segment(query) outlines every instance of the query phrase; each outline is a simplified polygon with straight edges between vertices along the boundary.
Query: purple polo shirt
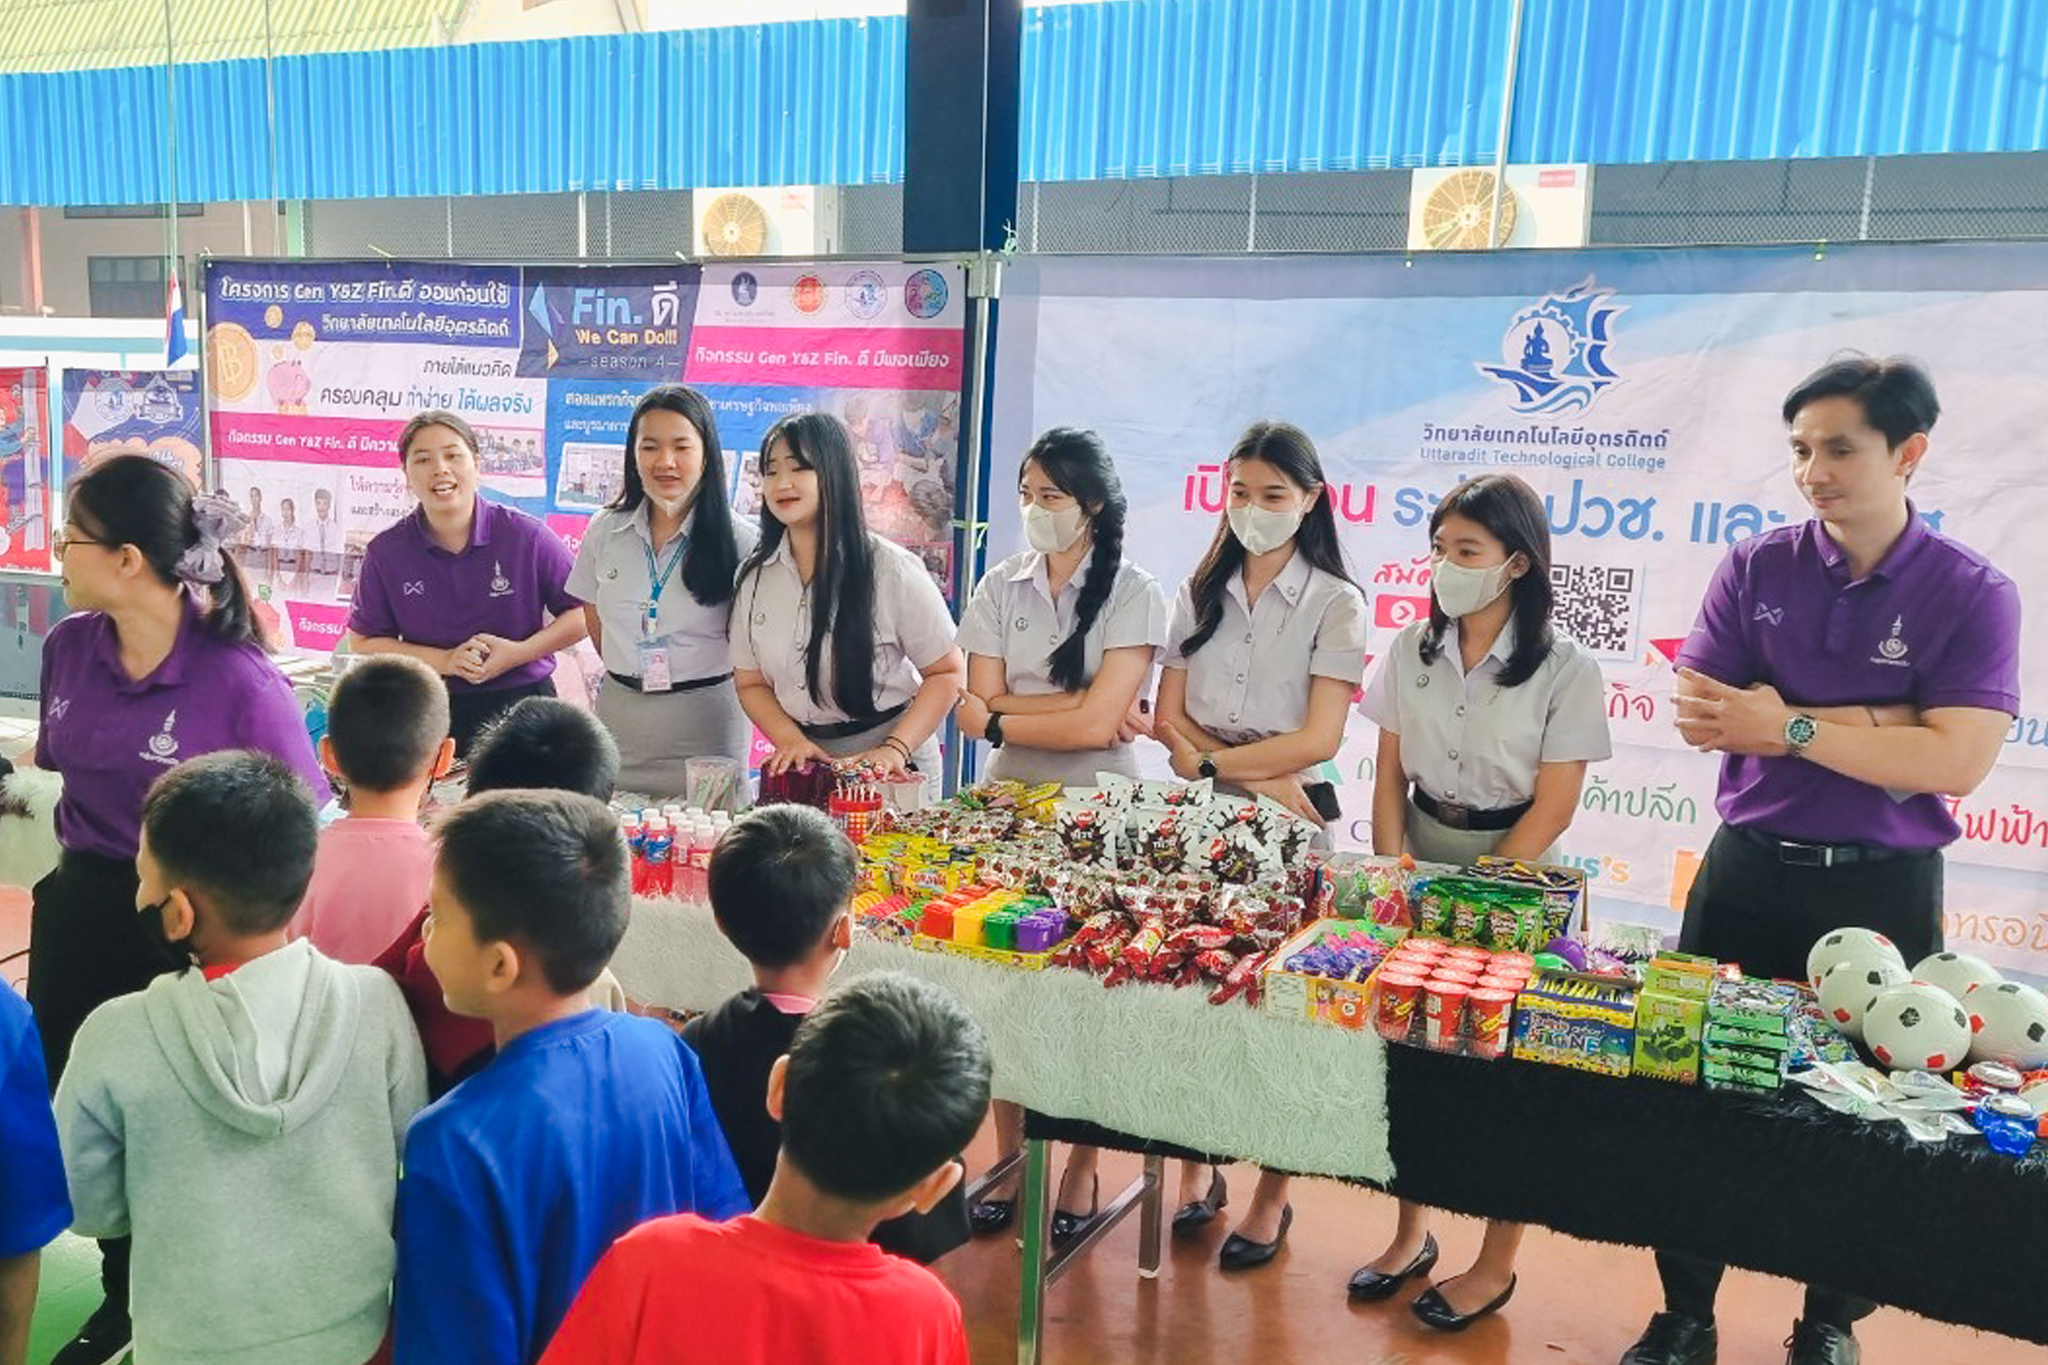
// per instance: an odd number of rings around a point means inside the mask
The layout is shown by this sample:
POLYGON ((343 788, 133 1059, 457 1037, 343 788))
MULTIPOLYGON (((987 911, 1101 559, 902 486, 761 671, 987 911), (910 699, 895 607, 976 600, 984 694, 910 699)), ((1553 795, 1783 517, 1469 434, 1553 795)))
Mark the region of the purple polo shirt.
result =
MULTIPOLYGON (((1966 707, 2018 714, 2020 607, 2016 585, 1981 556, 1931 529, 1912 511, 1903 534, 1869 575, 1851 582, 1846 556, 1816 520, 1761 535, 1734 546, 1717 571, 1677 663, 1734 686, 1769 682, 1794 707, 1911 703, 1920 709, 1966 707)), ((1796 840, 1919 849, 1944 847, 1960 833, 1941 798, 1927 793, 1900 797, 1798 758, 1725 756, 1716 805, 1724 821, 1796 840)))
POLYGON ((326 803, 331 787, 316 758, 300 705, 284 675, 256 645, 221 641, 189 603, 176 643, 156 669, 141 680, 131 680, 120 665, 118 637, 110 619, 98 612, 77 613, 60 621, 48 636, 42 655, 37 764, 64 777, 63 791, 55 812, 56 832, 64 848, 124 861, 136 856, 143 799, 154 780, 182 761, 225 749, 255 749, 284 760, 306 781, 317 803, 326 803))
MULTIPOLYGON (((550 615, 559 616, 581 606, 565 589, 574 558, 566 545, 539 518, 477 498, 469 547, 453 554, 434 543, 421 510, 383 531, 368 543, 347 627, 365 636, 397 638, 413 644, 446 649, 482 632, 522 641, 544 628, 550 615)), ((536 682, 552 674, 556 661, 551 654, 504 673, 481 689, 455 676, 445 680, 452 693, 499 690, 536 682)))

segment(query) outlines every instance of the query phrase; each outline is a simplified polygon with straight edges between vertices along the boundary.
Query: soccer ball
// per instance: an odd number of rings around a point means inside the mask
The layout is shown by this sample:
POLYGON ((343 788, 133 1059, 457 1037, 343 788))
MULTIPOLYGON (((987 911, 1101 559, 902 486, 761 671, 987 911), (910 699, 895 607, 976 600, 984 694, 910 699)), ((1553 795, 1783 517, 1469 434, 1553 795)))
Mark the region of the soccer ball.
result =
POLYGON ((1987 1060, 2002 1061, 2024 1071, 2048 1065, 2048 998, 2034 988, 2018 983, 2006 982, 1993 987, 1980 985, 1970 990, 1963 1003, 1975 1035, 1968 1055, 1971 1062, 1987 1060))
POLYGON ((1912 968, 1913 979, 1939 987, 1961 1000, 1974 985, 1996 986, 2003 982, 2003 977, 1982 959, 1966 953, 1940 952, 1924 958, 1912 968))
POLYGON ((1916 981, 1884 989, 1868 1005, 1863 1020, 1863 1039, 1881 1065, 1894 1070, 1944 1071, 1962 1063, 1972 1037, 1968 1016, 1952 995, 1936 986, 1916 981))
POLYGON ((1910 977, 1903 963, 1880 958, 1838 962, 1823 975, 1819 989, 1819 1002, 1826 1017, 1846 1036, 1859 1041, 1863 1038, 1863 1025, 1866 1011, 1875 997, 1885 989, 1909 983, 1910 977))
POLYGON ((1903 970, 1906 965, 1902 955, 1889 938, 1873 930, 1853 926, 1840 928, 1823 935, 1810 950, 1807 965, 1807 979, 1816 990, 1830 968, 1842 962, 1853 961, 1869 962, 1889 961, 1903 970))

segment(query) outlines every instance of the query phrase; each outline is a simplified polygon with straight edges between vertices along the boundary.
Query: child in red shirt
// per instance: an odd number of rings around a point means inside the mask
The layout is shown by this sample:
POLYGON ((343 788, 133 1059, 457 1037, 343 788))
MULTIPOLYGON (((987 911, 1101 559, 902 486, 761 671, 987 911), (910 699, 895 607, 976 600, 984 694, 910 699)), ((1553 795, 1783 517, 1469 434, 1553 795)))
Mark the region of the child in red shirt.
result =
POLYGON ((875 974, 841 987, 809 1014, 770 1076, 765 1104, 781 1123, 782 1147, 768 1193, 757 1212, 717 1225, 688 1214, 653 1220, 619 1239, 590 1276, 539 1365, 876 1365, 967 1365, 969 1357, 959 1304, 929 1270, 886 1254, 867 1240, 877 1223, 913 1210, 929 1211, 962 1177, 956 1157, 978 1128, 988 1099, 990 1067, 985 1038, 958 1002, 941 988, 900 974, 875 974))

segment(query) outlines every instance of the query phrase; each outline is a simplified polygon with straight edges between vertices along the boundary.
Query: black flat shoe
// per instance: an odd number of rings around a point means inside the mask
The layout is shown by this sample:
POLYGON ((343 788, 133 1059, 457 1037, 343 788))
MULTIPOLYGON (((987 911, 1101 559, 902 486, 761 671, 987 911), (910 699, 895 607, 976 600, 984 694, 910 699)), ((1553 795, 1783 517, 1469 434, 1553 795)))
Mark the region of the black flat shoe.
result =
POLYGON ((1053 1248, 1059 1249, 1071 1241, 1088 1221, 1095 1217, 1099 1209, 1099 1176, 1091 1176, 1091 1208, 1084 1214, 1055 1209, 1050 1219, 1050 1238, 1053 1248))
POLYGON ((1207 1194, 1201 1199, 1185 1203, 1174 1213, 1171 1224, 1173 1236, 1185 1237, 1211 1222, 1228 1203, 1227 1187, 1220 1167, 1212 1170, 1212 1180, 1207 1194))
POLYGON ((1271 1260, 1284 1241, 1291 1225, 1292 1213, 1290 1204, 1283 1207, 1276 1234, 1270 1242, 1254 1242, 1234 1232, 1226 1239, 1219 1253, 1219 1266, 1226 1270, 1246 1269, 1260 1266, 1271 1260))
POLYGON ((1474 1322, 1496 1312, 1510 1300, 1516 1287, 1516 1277, 1512 1276, 1506 1288, 1492 1300, 1469 1314, 1460 1314, 1453 1310, 1436 1287, 1432 1286, 1419 1296, 1410 1306, 1414 1315, 1427 1326, 1446 1332, 1462 1331, 1474 1322))
POLYGON ((968 1207, 968 1220, 971 1232, 974 1236, 988 1236, 997 1234, 1009 1228, 1015 1220, 1017 1200, 1013 1199, 991 1199, 976 1201, 968 1207))
POLYGON ((1653 1315, 1643 1334, 1620 1359, 1619 1365, 1716 1365, 1718 1337, 1715 1324, 1697 1320, 1683 1314, 1661 1311, 1653 1315))
POLYGON ((1348 1286, 1348 1298, 1354 1302, 1376 1302, 1391 1298, 1411 1278, 1425 1274, 1435 1266, 1439 1257, 1439 1248, 1432 1234, 1426 1234, 1424 1245, 1411 1262, 1397 1272, 1385 1274, 1372 1270, 1370 1266, 1362 1267, 1351 1276, 1348 1286))
POLYGON ((1788 1350, 1786 1365, 1860 1365, 1860 1346, 1851 1332, 1825 1323, 1801 1319, 1795 1322, 1792 1334, 1785 1343, 1788 1350))

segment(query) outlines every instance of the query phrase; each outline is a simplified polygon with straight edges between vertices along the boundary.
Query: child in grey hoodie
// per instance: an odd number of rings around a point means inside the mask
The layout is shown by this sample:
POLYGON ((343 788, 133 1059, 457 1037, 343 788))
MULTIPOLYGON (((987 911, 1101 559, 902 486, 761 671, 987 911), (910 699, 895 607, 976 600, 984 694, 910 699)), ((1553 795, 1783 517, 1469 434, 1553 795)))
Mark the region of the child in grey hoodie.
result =
POLYGON ((158 1365, 359 1365, 379 1354, 387 1329, 394 1197, 405 1126, 425 1101, 424 1063, 417 1034, 397 985, 375 968, 340 964, 284 934, 309 881, 317 840, 315 808, 301 780, 275 758, 231 750, 182 764, 157 781, 146 800, 137 864, 143 921, 195 964, 97 1008, 80 1030, 55 1105, 78 1233, 134 1237, 131 1310, 137 1359, 158 1365))

